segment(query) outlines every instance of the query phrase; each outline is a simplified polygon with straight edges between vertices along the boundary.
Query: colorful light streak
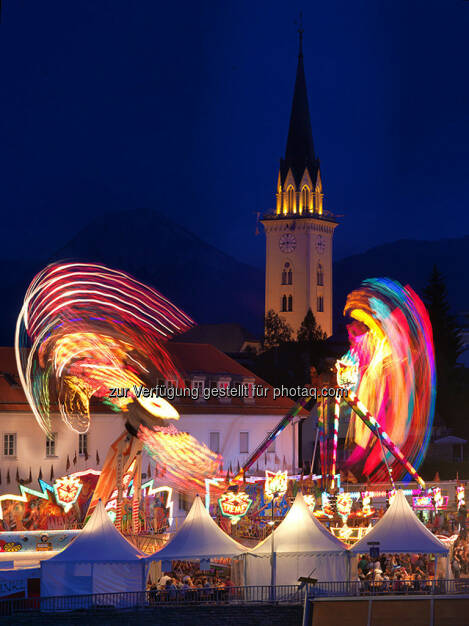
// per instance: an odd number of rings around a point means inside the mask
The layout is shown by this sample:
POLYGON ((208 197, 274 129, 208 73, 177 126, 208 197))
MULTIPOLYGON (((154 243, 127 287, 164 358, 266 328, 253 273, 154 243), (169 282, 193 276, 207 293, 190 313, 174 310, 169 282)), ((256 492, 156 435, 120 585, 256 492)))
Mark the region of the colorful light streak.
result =
MULTIPOLYGON (((428 314, 421 300, 409 286, 404 287, 395 281, 384 278, 364 281, 361 288, 348 295, 344 313, 354 320, 348 327, 351 349, 337 364, 338 381, 340 385, 350 389, 374 417, 380 429, 388 433, 387 443, 394 442, 396 449, 388 451, 395 457, 390 466, 397 481, 404 475, 404 468, 413 478, 417 477, 408 468, 419 467, 427 449, 433 421, 436 391, 436 375, 432 331, 428 314), (394 454, 398 449, 402 456, 394 454)), ((377 434, 376 428, 370 432, 368 422, 351 418, 346 444, 355 446, 347 462, 349 469, 362 474, 377 482, 385 481, 387 472, 382 451, 373 436, 377 434)))
POLYGON ((463 485, 459 485, 456 489, 457 505, 457 507, 458 511, 461 507, 465 507, 465 489, 463 485))
POLYGON ((382 443, 395 458, 418 483, 425 490, 425 482, 410 463, 404 456, 399 448, 392 442, 390 438, 374 417, 358 399, 354 392, 350 391, 348 397, 344 397, 344 400, 363 421, 367 425, 371 432, 381 439, 382 443))
POLYGON ((198 487, 204 484, 205 476, 216 474, 215 465, 221 461, 192 437, 175 429, 164 432, 160 429, 171 420, 177 420, 179 415, 175 408, 163 398, 138 392, 153 387, 156 379, 165 378, 184 388, 184 383, 164 344, 177 333, 187 330, 194 323, 189 317, 154 289, 138 281, 126 273, 97 264, 81 263, 56 263, 46 268, 35 277, 28 290, 16 325, 15 350, 19 374, 27 399, 39 424, 47 435, 52 436, 51 414, 56 406, 66 424, 75 432, 84 433, 88 431, 91 419, 90 408, 92 400, 100 401, 116 411, 125 412, 127 429, 133 434, 142 437, 149 453, 164 464, 179 486, 186 482, 198 487), (139 431, 141 424, 146 430, 139 431))
POLYGON ((157 375, 184 384, 163 343, 176 333, 186 330, 193 324, 191 319, 155 290, 136 280, 128 274, 96 264, 76 263, 57 263, 47 267, 35 277, 28 290, 17 323, 15 335, 15 351, 19 375, 28 401, 39 425, 51 437, 51 409, 55 404, 67 425, 78 433, 88 432, 90 420, 90 400, 94 397, 121 411, 128 411, 131 404, 136 403, 144 409, 147 418, 177 419, 178 415, 172 406, 162 398, 139 397, 134 388, 151 387, 157 375), (129 389, 129 393, 122 397, 113 397, 110 389, 129 389))
POLYGON ((217 474, 221 460, 221 456, 213 452, 206 446, 200 443, 188 433, 179 431, 172 426, 166 427, 155 427, 151 429, 141 425, 138 432, 138 438, 143 442, 146 452, 154 459, 158 466, 164 468, 166 480, 184 492, 196 494, 205 488, 207 478, 211 478, 217 474))
POLYGON ((334 477, 336 472, 337 458, 338 436, 339 427, 340 411, 340 399, 336 397, 334 405, 334 414, 333 437, 332 462, 331 471, 332 476, 331 485, 331 490, 335 489, 335 481, 334 477))

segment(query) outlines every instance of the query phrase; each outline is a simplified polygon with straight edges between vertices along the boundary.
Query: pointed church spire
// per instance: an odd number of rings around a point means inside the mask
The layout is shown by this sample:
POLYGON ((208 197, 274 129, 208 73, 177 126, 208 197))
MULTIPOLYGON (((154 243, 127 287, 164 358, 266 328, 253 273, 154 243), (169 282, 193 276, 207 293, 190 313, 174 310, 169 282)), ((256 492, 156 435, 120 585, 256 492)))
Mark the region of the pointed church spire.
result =
POLYGON ((290 168, 298 186, 305 170, 307 167, 313 184, 316 180, 319 164, 315 154, 310 117, 303 57, 303 28, 300 20, 299 35, 299 46, 298 63, 296 77, 285 156, 281 161, 281 184, 283 185, 290 168))

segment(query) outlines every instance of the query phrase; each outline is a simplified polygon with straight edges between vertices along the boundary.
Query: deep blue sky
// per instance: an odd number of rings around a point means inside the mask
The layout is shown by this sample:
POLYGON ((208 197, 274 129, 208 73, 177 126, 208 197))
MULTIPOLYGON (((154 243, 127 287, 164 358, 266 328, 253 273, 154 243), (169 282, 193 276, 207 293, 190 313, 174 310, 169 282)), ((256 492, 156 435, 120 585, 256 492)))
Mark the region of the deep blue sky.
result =
POLYGON ((1 168, 0 205, 3 229, 1 258, 51 253, 97 213, 132 207, 151 207, 163 212, 208 241, 243 260, 262 266, 264 251, 263 237, 255 237, 255 213, 273 207, 278 162, 285 145, 297 58, 296 18, 303 9, 305 37, 304 52, 315 146, 320 157, 328 209, 344 216, 336 235, 336 258, 399 238, 437 239, 469 233, 469 79, 469 2, 462 0, 330 0, 326 2, 264 1, 160 2, 156 0, 83 0, 77 3, 60 0, 4 0, 0 39, 0 164, 1 168))

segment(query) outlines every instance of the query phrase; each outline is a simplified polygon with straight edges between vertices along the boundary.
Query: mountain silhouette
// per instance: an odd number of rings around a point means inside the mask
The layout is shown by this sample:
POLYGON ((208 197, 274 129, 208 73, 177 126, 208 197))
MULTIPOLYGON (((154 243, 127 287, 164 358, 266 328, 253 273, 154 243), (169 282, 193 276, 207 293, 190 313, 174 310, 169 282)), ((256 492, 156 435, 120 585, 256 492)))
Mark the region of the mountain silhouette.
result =
MULTIPOLYGON (((264 271, 241 262, 202 240, 176 223, 176 217, 173 221, 150 209, 134 209, 114 212, 98 217, 86 226, 65 245, 46 260, 28 261, 0 261, 0 296, 2 304, 2 315, 0 321, 0 344, 12 346, 16 319, 28 285, 34 276, 46 263, 58 260, 76 260, 103 263, 108 266, 126 271, 159 290, 201 324, 238 323, 257 336, 261 336, 264 307, 264 271)), ((342 325, 342 313, 347 294, 359 286, 364 278, 387 276, 410 286, 421 295, 435 263, 446 278, 451 309, 455 312, 469 311, 469 292, 467 288, 466 261, 469 248, 469 236, 433 241, 402 240, 372 248, 366 252, 345 258, 334 264, 334 316, 336 329, 342 325)))

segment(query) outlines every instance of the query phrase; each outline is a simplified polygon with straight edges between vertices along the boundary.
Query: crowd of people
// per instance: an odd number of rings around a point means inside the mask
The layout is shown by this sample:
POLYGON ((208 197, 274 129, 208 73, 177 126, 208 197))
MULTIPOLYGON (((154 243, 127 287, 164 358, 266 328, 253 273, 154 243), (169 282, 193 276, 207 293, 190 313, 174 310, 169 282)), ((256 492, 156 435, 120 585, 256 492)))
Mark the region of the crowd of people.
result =
POLYGON ((453 545, 451 565, 454 578, 457 579, 469 575, 469 540, 466 532, 464 529, 458 536, 453 545))
POLYGON ((233 586, 229 577, 222 577, 215 574, 206 574, 199 570, 192 568, 189 572, 190 563, 181 562, 181 566, 170 572, 165 572, 156 583, 151 584, 149 588, 150 598, 156 601, 175 601, 182 600, 187 601, 204 599, 208 600, 213 599, 218 601, 228 597, 233 586))
POLYGON ((435 574, 435 561, 433 555, 404 553, 406 554, 384 554, 374 563, 368 554, 363 554, 360 558, 358 565, 358 578, 363 583, 364 589, 376 588, 386 590, 400 592, 410 590, 421 590, 426 585, 431 585, 435 574))

